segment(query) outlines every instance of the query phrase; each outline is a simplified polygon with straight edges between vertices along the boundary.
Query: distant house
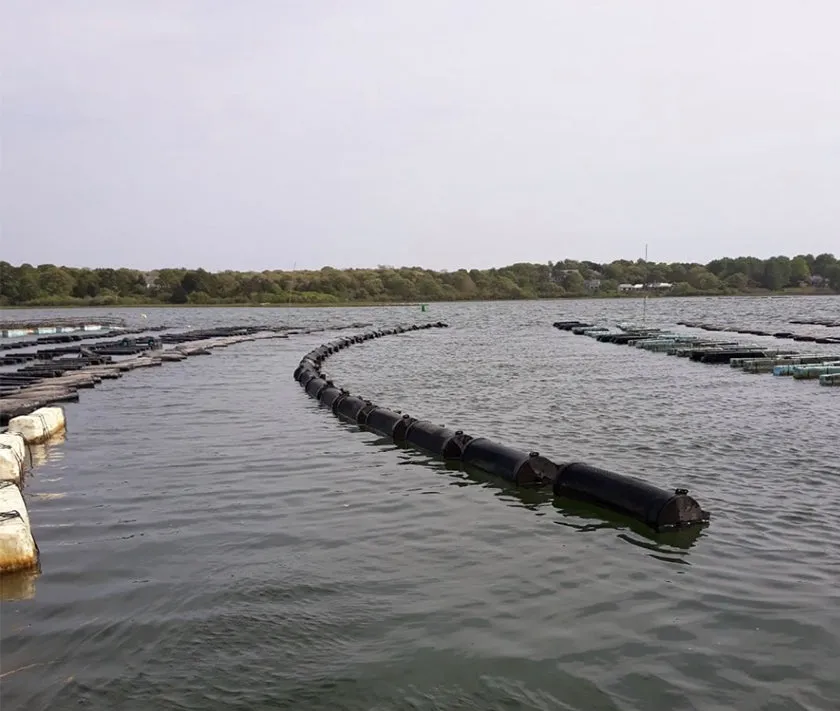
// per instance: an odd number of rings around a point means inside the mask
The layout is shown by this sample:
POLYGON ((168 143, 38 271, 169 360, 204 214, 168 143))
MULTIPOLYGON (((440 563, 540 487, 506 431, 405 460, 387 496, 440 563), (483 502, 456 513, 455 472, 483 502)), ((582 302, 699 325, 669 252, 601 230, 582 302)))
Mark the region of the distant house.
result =
POLYGON ((644 290, 663 291, 669 290, 673 287, 673 283, 661 282, 656 283, 648 283, 650 284, 637 283, 633 284, 625 283, 618 285, 618 290, 622 292, 635 292, 644 290))
POLYGON ((823 286, 827 280, 823 277, 818 275, 812 275, 809 280, 811 286, 817 286, 815 287, 823 286))
POLYGON ((589 290, 594 291, 598 290, 601 286, 601 279, 594 278, 592 279, 588 279, 584 281, 585 288, 589 290))

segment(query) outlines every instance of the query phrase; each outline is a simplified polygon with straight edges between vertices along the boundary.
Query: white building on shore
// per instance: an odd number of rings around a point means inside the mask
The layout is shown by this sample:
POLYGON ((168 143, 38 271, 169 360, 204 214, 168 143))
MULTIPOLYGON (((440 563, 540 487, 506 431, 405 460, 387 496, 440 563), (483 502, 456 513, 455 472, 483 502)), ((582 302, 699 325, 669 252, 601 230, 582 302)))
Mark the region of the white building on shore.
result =
POLYGON ((643 284, 641 283, 632 284, 626 283, 617 285, 620 292, 633 292, 646 290, 651 291, 665 291, 669 290, 673 287, 673 283, 662 282, 658 283, 643 284))

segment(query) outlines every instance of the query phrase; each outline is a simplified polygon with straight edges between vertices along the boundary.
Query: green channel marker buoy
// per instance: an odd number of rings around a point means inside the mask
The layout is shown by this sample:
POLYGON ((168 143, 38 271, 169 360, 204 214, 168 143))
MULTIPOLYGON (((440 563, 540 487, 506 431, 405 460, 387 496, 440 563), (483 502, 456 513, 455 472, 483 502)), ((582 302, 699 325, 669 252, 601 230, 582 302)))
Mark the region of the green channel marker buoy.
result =
POLYGON ((422 312, 426 312, 427 310, 427 304, 421 304, 421 310, 422 312))

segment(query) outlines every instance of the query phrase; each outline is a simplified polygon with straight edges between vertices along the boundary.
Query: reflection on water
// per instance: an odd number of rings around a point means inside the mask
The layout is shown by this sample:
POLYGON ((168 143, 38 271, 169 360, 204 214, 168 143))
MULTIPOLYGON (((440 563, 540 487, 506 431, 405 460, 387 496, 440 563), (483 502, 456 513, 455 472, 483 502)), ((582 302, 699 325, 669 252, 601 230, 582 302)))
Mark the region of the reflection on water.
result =
POLYGON ((33 444, 28 446, 29 455, 28 460, 29 469, 34 469, 44 464, 49 461, 59 462, 63 457, 62 445, 66 442, 67 436, 67 432, 63 431, 51 438, 49 442, 38 444, 33 444))
POLYGON ((458 486, 478 485, 489 489, 502 501, 515 507, 526 509, 540 516, 545 515, 548 505, 561 516, 554 523, 568 527, 580 533, 605 530, 616 530, 621 540, 650 551, 663 561, 685 564, 689 561, 684 557, 669 557, 671 553, 686 552, 700 539, 706 526, 693 527, 681 530, 658 532, 628 516, 593 504, 565 497, 555 497, 550 487, 540 488, 528 488, 518 487, 500 478, 459 462, 441 460, 402 443, 396 444, 358 427, 359 432, 374 438, 365 443, 370 446, 380 446, 399 449, 399 465, 418 465, 437 470, 453 479, 452 484, 458 486))
POLYGON ((0 601, 13 601, 28 600, 35 597, 36 587, 35 588, 36 580, 40 574, 39 568, 27 571, 21 571, 6 575, 0 576, 0 601))
POLYGON ((552 503, 562 514, 562 518, 557 520, 557 524, 569 527, 581 532, 609 529, 619 531, 619 538, 633 544, 655 552, 666 553, 676 549, 687 552, 703 535, 707 525, 672 531, 657 532, 629 517, 607 509, 564 497, 556 497, 552 503))
MULTIPOLYGON (((558 318, 639 320, 635 300, 432 305, 428 314, 407 306, 388 309, 150 309, 149 323, 208 325, 264 322, 311 327, 330 322, 374 321, 380 327, 424 319, 448 321, 450 330, 406 334, 357 345, 330 358, 329 370, 338 383, 381 404, 561 461, 577 460, 645 478, 664 488, 685 487, 713 516, 707 528, 657 534, 627 517, 543 491, 516 488, 484 473, 461 469, 344 424, 308 398, 290 376, 301 355, 333 335, 321 333, 242 345, 104 383, 67 406, 67 441, 33 449, 24 491, 41 557, 41 574, 2 579, 2 709, 333 709, 645 709, 836 709, 840 691, 835 660, 840 658, 840 554, 837 549, 840 468, 829 432, 840 431, 837 389, 737 372, 560 333, 549 325, 558 318)), ((656 326, 711 318, 780 331, 794 314, 837 311, 840 299, 652 299, 647 319, 656 326)))

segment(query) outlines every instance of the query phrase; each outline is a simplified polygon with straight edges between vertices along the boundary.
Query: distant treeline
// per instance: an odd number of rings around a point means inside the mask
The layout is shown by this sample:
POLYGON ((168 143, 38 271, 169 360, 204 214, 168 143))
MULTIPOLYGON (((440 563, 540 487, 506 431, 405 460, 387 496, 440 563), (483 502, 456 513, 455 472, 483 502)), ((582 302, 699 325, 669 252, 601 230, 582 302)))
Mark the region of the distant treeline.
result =
POLYGON ((15 266, 0 261, 0 305, 15 306, 182 304, 319 304, 462 300, 526 299, 562 297, 601 296, 647 293, 678 296, 747 294, 777 292, 804 293, 840 293, 840 262, 831 254, 762 259, 747 257, 717 259, 705 265, 693 263, 661 263, 619 260, 607 264, 567 260, 548 264, 520 263, 497 269, 479 270, 433 271, 415 267, 338 270, 328 266, 316 271, 209 272, 202 269, 163 269, 147 272, 121 268, 86 269, 63 267, 48 264, 15 266))

